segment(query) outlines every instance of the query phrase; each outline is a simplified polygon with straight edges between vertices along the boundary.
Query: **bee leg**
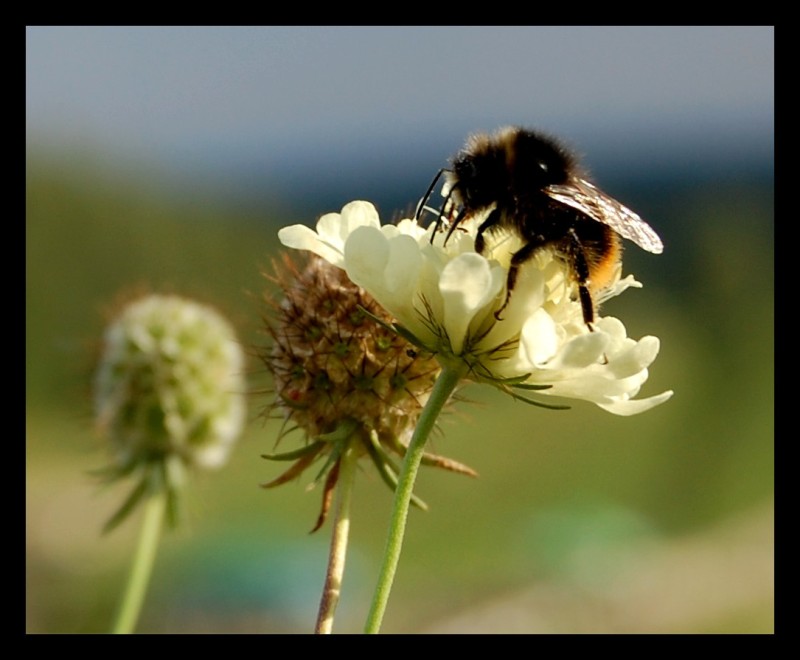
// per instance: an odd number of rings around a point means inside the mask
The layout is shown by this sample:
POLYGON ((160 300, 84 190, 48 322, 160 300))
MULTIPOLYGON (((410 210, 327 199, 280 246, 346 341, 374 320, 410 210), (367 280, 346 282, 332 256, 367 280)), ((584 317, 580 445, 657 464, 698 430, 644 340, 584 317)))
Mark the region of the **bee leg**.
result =
POLYGON ((590 271, 586 256, 580 241, 574 229, 569 229, 569 235, 571 242, 571 248, 568 255, 575 274, 578 286, 578 292, 584 320, 590 331, 594 331, 593 325, 595 311, 594 304, 589 287, 590 271))
MULTIPOLYGON (((452 221, 443 241, 443 247, 446 246, 447 242, 452 234, 458 227, 466 215, 466 209, 462 208, 455 217, 452 221)), ((438 229, 442 220, 442 216, 440 215, 437 225, 434 234, 438 229)), ((433 240, 433 236, 431 240, 433 240)))
MULTIPOLYGON (((522 248, 512 255, 509 269, 507 277, 506 298, 501 308, 494 312, 494 315, 497 320, 502 320, 500 315, 508 304, 510 300, 511 293, 515 285, 517 278, 519 269, 522 264, 529 260, 542 245, 536 242, 528 242, 522 248)), ((477 234, 480 235, 480 228, 477 234)), ((476 239, 476 249, 477 247, 477 237, 476 239)))
POLYGON ((581 304, 584 320, 590 331, 594 331, 593 325, 594 319, 594 304, 590 292, 586 283, 579 283, 579 296, 581 304))
MULTIPOLYGON (((579 300, 580 298, 584 321, 591 333, 595 331, 593 325, 595 313, 595 309, 589 286, 590 271, 586 255, 576 234, 574 229, 570 229, 569 233, 571 240, 571 249, 568 256, 571 262, 578 284, 579 300)), ((602 364, 608 364, 608 356, 604 353, 602 359, 602 364)))
POLYGON ((477 253, 482 254, 485 247, 485 240, 482 235, 490 228, 498 223, 500 219, 500 214, 498 210, 494 208, 477 229, 474 245, 477 253))

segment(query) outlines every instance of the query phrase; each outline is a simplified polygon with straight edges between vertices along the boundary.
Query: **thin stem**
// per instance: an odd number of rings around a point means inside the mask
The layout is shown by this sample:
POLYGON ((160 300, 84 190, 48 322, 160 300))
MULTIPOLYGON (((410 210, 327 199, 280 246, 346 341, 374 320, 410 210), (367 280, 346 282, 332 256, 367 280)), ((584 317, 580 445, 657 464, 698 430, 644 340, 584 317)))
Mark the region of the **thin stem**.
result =
POLYGON ((405 455, 397 486, 382 567, 365 627, 365 632, 371 634, 379 632, 385 612, 400 557, 407 519, 415 481, 418 469, 421 463, 427 438, 434 427, 439 414, 457 385, 464 372, 459 364, 458 368, 444 367, 435 384, 430 397, 422 412, 405 455))
POLYGON ((349 534, 350 522, 350 507, 354 481, 356 458, 353 449, 348 447, 344 452, 340 461, 338 482, 336 487, 337 491, 337 511, 332 534, 328 566, 315 629, 315 634, 331 634, 335 611, 339 601, 345 565, 349 534))
POLYGON ((135 630, 153 567, 165 513, 167 500, 166 490, 162 489, 148 495, 144 504, 144 515, 137 548, 123 597, 112 630, 116 634, 130 634, 135 630))

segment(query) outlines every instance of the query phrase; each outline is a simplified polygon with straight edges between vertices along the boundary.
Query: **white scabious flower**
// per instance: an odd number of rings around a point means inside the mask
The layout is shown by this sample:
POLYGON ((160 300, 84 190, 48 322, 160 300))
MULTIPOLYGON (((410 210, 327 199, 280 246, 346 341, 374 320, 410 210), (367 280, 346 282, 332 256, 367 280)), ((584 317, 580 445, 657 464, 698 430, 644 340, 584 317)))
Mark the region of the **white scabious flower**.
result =
POLYGON ((242 428, 246 414, 243 352, 229 323, 211 308, 176 296, 149 295, 126 306, 105 331, 103 351, 94 381, 94 405, 99 426, 112 442, 115 463, 123 470, 138 464, 178 457, 183 464, 211 468, 223 465, 242 428))
MULTIPOLYGON (((480 217, 461 223, 445 246, 439 237, 431 244, 431 228, 422 228, 413 220, 402 220, 396 225, 381 225, 375 208, 369 202, 357 201, 346 205, 341 212, 322 215, 315 231, 299 224, 279 231, 280 241, 288 247, 311 251, 347 272, 349 278, 369 293, 396 321, 397 330, 420 346, 436 354, 442 364, 465 363, 473 380, 536 390, 537 394, 586 400, 621 416, 645 411, 671 398, 671 390, 645 399, 634 399, 648 376, 648 369, 659 352, 659 340, 651 335, 636 341, 627 337, 624 325, 613 317, 597 318, 591 332, 583 320, 580 303, 573 299, 574 286, 560 262, 545 250, 522 267, 513 292, 505 308, 508 266, 517 238, 497 232, 485 256, 474 251, 474 240, 480 217)), ((632 286, 642 286, 630 276, 621 279, 619 271, 610 286, 598 296, 600 301, 617 295, 632 286)))

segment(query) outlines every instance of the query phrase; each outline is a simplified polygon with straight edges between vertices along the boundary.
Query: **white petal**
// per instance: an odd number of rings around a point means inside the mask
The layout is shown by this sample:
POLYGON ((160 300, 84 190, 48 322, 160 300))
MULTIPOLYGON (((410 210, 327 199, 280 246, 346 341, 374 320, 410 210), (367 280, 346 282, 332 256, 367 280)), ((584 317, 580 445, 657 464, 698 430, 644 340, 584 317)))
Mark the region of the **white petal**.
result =
POLYGON ((608 364, 610 368, 616 378, 625 378, 640 372, 650 366, 658 355, 660 346, 660 342, 657 337, 647 336, 613 357, 608 364))
POLYGON ((344 206, 341 213, 329 213, 321 216, 316 225, 316 232, 303 225, 296 225, 280 229, 278 233, 279 238, 284 245, 291 248, 311 251, 337 267, 343 267, 343 256, 345 243, 350 233, 356 228, 362 226, 380 227, 377 212, 371 202, 355 201, 344 206))
POLYGON ((648 374, 646 369, 633 377, 627 379, 617 380, 609 375, 607 368, 600 365, 593 365, 592 369, 564 371, 544 369, 537 376, 537 380, 541 382, 551 382, 552 388, 545 393, 559 396, 583 399, 597 403, 607 403, 620 398, 631 398, 637 394, 642 384, 646 381, 648 374))
POLYGON ((389 242, 386 236, 378 229, 367 227, 363 227, 353 232, 345 246, 344 255, 348 275, 353 282, 369 290, 377 283, 382 288, 384 268, 388 260, 389 250, 389 242))
POLYGON ((611 341, 609 335, 600 331, 596 331, 576 336, 562 346, 555 358, 547 364, 548 369, 582 369, 602 361, 606 349, 611 341))
MULTIPOLYGON (((417 242, 411 237, 403 234, 387 237, 383 231, 370 227, 358 227, 350 236, 345 246, 345 261, 348 275, 353 282, 370 291, 380 291, 382 295, 387 293, 393 297, 402 296, 405 302, 411 302, 417 282, 417 274, 422 264, 422 258, 417 242)), ((387 301, 380 301, 386 306, 387 301)))
POLYGON ((529 366, 535 366, 544 364, 551 359, 558 349, 558 336, 556 324, 550 315, 542 309, 538 309, 528 319, 522 329, 520 337, 520 352, 529 366))
POLYGON ((313 252, 335 266, 342 267, 344 262, 343 253, 343 244, 322 240, 319 234, 304 225, 298 225, 281 228, 278 233, 279 240, 286 247, 313 252))
POLYGON ((429 236, 431 230, 425 228, 419 225, 416 221, 408 219, 403 219, 396 225, 384 225, 382 228, 396 227, 398 232, 404 234, 409 235, 419 240, 421 238, 429 236))
POLYGON ((339 230, 339 234, 343 240, 358 227, 365 226, 380 228, 380 223, 378 213, 374 206, 370 202, 362 201, 354 201, 347 204, 342 208, 341 215, 341 226, 339 230))
POLYGON ((504 278, 500 268, 492 268, 485 258, 475 253, 465 253, 450 261, 442 271, 439 281, 439 287, 444 305, 444 325, 447 331, 453 353, 457 355, 461 353, 468 328, 475 316, 481 312, 487 313, 486 307, 490 305, 502 289, 504 278))
POLYGON ((411 236, 399 234, 389 237, 381 230, 362 226, 353 231, 345 246, 345 266, 349 278, 367 291, 404 326, 418 336, 423 330, 419 315, 414 306, 417 301, 420 273, 424 263, 418 244, 411 236))
POLYGON ((316 223, 316 231, 319 236, 320 240, 332 245, 343 246, 348 233, 346 230, 342 215, 339 213, 328 213, 321 216, 316 223))
POLYGON ((595 328, 610 336, 613 342, 617 344, 627 338, 627 332, 623 323, 617 318, 608 316, 597 319, 595 323, 595 328))
POLYGON ((648 398, 635 400, 621 400, 606 404, 598 403, 597 405, 607 411, 622 416, 630 416, 644 412, 665 402, 673 396, 673 391, 669 390, 660 394, 652 396, 648 398))
POLYGON ((385 266, 385 285, 388 290, 400 295, 405 299, 413 296, 413 292, 417 289, 418 273, 422 265, 423 259, 417 242, 409 235, 399 234, 389 241, 389 258, 385 266))
MULTIPOLYGON (((531 315, 541 308, 545 301, 546 294, 544 277, 539 269, 531 268, 523 268, 521 272, 506 306, 501 313, 502 322, 493 324, 489 333, 485 335, 481 345, 486 346, 495 346, 506 345, 510 342, 516 343, 516 337, 520 334, 522 327, 531 315)), ((498 266, 498 276, 505 282, 507 278, 507 269, 498 266)), ((502 300, 495 302, 498 306, 502 304, 502 300)))

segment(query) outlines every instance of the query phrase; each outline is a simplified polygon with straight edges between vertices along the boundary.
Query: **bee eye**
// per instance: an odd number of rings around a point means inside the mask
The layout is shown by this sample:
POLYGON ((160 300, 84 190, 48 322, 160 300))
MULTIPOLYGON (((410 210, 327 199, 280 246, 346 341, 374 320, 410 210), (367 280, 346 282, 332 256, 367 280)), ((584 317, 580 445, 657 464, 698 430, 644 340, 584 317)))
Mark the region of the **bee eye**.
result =
POLYGON ((470 179, 474 179, 477 175, 478 171, 475 162, 472 160, 468 160, 466 163, 467 167, 466 178, 470 179))
POLYGON ((456 200, 460 200, 462 204, 465 203, 470 204, 472 197, 472 190, 470 186, 464 185, 463 181, 459 181, 453 186, 452 191, 456 200))
POLYGON ((472 159, 465 158, 455 163, 454 169, 457 180, 463 182, 461 183, 470 181, 474 179, 477 173, 477 169, 475 164, 472 159))

